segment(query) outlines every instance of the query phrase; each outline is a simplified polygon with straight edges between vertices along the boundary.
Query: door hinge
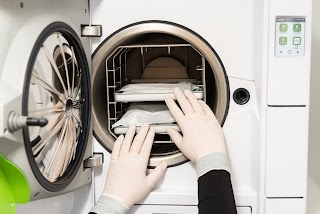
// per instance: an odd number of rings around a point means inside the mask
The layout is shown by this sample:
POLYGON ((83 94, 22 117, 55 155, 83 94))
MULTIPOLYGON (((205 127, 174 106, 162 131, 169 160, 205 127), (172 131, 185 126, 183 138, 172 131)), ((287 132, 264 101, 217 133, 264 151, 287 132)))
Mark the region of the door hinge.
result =
POLYGON ((93 155, 92 156, 85 160, 84 161, 84 168, 91 168, 101 166, 103 165, 104 161, 103 153, 93 153, 93 155))
POLYGON ((101 37, 102 35, 102 25, 81 25, 81 37, 101 37))

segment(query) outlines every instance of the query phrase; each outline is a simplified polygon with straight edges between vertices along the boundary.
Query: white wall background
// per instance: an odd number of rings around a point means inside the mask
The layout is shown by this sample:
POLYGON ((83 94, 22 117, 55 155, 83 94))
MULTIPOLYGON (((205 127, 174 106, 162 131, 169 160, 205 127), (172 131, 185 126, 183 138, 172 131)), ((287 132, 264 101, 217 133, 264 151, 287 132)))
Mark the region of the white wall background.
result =
POLYGON ((312 50, 311 83, 311 90, 310 113, 310 128, 309 143, 310 141, 309 148, 309 173, 320 185, 320 0, 313 0, 313 23, 312 50))
POLYGON ((313 19, 312 52, 311 81, 310 117, 309 146, 309 171, 308 194, 308 205, 307 214, 320 214, 320 206, 319 202, 320 198, 320 137, 320 0, 313 0, 313 19))

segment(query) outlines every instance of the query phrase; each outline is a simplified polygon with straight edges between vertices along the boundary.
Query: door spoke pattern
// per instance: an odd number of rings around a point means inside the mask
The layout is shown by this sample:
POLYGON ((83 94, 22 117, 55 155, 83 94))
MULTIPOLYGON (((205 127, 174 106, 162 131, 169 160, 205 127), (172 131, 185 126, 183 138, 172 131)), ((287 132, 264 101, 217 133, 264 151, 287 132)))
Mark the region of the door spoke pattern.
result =
POLYGON ((39 169, 47 180, 51 182, 56 182, 67 172, 71 162, 75 159, 77 150, 78 140, 82 132, 82 112, 83 106, 86 101, 83 95, 83 83, 82 72, 78 65, 78 61, 73 47, 61 33, 57 32, 52 34, 43 44, 37 56, 38 66, 33 68, 31 78, 32 86, 29 91, 29 102, 28 104, 29 108, 28 115, 35 117, 44 117, 48 119, 48 125, 42 128, 29 127, 30 137, 30 142, 37 142, 32 145, 32 151, 39 169))

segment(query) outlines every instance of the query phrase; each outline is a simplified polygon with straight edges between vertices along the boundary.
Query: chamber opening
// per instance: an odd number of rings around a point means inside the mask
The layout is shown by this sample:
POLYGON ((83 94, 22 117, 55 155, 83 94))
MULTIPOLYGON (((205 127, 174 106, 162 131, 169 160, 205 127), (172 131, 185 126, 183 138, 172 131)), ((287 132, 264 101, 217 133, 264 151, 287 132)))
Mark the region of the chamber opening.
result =
MULTIPOLYGON (((222 122, 228 109, 228 87, 226 78, 223 67, 215 53, 211 50, 207 53, 210 48, 206 43, 197 36, 188 31, 184 30, 186 34, 175 35, 178 31, 171 29, 167 32, 156 32, 159 30, 149 31, 145 27, 140 34, 133 30, 132 35, 125 33, 125 38, 118 37, 123 31, 117 33, 103 44, 97 51, 93 58, 93 95, 94 129, 95 135, 99 142, 111 152, 114 139, 121 134, 126 133, 127 128, 124 126, 114 127, 121 118, 132 110, 133 106, 139 109, 145 106, 160 105, 164 105, 164 96, 168 94, 160 90, 155 93, 151 93, 148 87, 151 85, 158 87, 158 85, 185 84, 191 89, 198 99, 203 99, 217 115, 219 121, 222 122), (187 35, 190 34, 197 39, 191 42, 192 38, 187 35), (135 90, 136 93, 131 94, 131 90, 135 90), (127 89, 128 86, 133 86, 133 88, 127 89), (137 87, 143 85, 142 89, 137 87), (144 88, 145 85, 149 86, 144 88)), ((156 135, 153 146, 149 165, 152 167, 158 165, 159 162, 166 160, 169 165, 177 165, 187 160, 172 142, 165 130, 169 127, 173 127, 178 130, 180 129, 175 122, 165 122, 160 124, 157 123, 150 125, 156 128, 156 135)))
MULTIPOLYGON (((163 156, 179 152, 178 148, 175 146, 166 132, 166 127, 174 127, 178 130, 178 125, 174 122, 167 122, 164 120, 152 123, 154 118, 147 118, 146 112, 153 112, 148 116, 153 117, 157 116, 153 109, 158 109, 162 111, 167 109, 163 101, 163 95, 171 94, 165 90, 161 90, 160 86, 181 85, 184 87, 184 83, 192 85, 191 87, 196 87, 198 96, 206 101, 205 92, 206 83, 214 88, 215 83, 214 78, 210 78, 205 81, 206 73, 213 73, 210 67, 206 68, 206 60, 199 51, 195 47, 183 40, 172 35, 164 34, 148 33, 131 39, 127 42, 117 47, 110 56, 106 58, 106 78, 108 122, 108 131, 115 137, 126 133, 129 125, 128 123, 132 123, 138 126, 142 126, 141 118, 145 118, 148 123, 156 130, 157 136, 150 156, 163 156), (126 119, 125 124, 114 127, 114 125, 126 119), (135 94, 130 91, 124 91, 124 86, 128 87, 128 90, 135 90, 135 94), (128 111, 132 112, 130 116, 124 118, 128 111), (137 114, 143 108, 146 113, 137 114), (140 102, 138 108, 136 102, 140 102), (159 85, 159 89, 154 87, 159 85), (155 106, 155 108, 150 107, 155 106)), ((216 94, 212 93, 210 96, 213 110, 216 104, 215 100, 216 94)), ((216 90, 211 91, 216 92, 216 90)))

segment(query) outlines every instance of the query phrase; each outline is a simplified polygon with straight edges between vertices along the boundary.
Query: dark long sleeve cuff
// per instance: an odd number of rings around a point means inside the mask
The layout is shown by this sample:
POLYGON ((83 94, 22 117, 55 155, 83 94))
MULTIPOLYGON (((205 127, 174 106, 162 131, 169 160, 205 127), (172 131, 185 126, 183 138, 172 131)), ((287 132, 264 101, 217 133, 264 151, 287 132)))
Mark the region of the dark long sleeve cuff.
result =
POLYGON ((225 170, 212 170, 201 176, 198 180, 198 198, 199 202, 198 206, 199 210, 199 214, 211 214, 215 213, 222 214, 237 214, 236 208, 232 186, 229 172, 225 170))

